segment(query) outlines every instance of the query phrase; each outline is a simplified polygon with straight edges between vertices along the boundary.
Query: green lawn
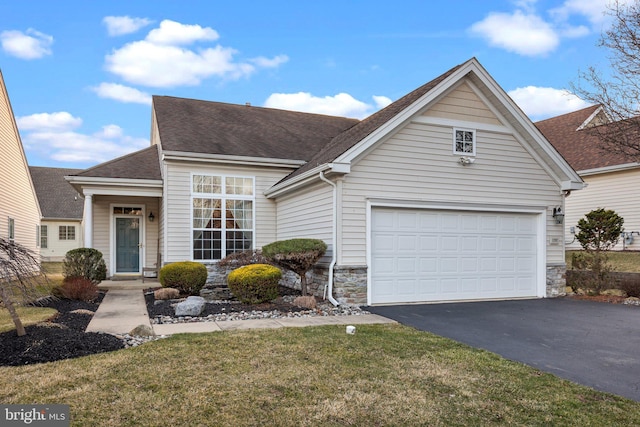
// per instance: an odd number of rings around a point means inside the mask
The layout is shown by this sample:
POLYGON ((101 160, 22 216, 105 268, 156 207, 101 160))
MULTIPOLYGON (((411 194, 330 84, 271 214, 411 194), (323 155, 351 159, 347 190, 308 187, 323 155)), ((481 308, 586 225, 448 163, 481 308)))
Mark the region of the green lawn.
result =
POLYGON ((0 401, 6 404, 30 403, 71 404, 72 425, 91 426, 254 426, 258 425, 279 426, 448 426, 524 425, 529 426, 621 426, 640 425, 640 403, 597 392, 484 351, 473 349, 446 339, 399 325, 359 325, 355 335, 346 335, 342 326, 256 330, 180 335, 127 350, 41 365, 0 368, 0 401))
MULTIPOLYGON (((21 321, 24 326, 27 326, 46 321, 58 313, 55 309, 43 307, 24 307, 20 306, 15 308, 21 321)), ((8 310, 4 309, 4 307, 0 307, 0 333, 9 331, 15 329, 15 325, 9 314, 8 310)))

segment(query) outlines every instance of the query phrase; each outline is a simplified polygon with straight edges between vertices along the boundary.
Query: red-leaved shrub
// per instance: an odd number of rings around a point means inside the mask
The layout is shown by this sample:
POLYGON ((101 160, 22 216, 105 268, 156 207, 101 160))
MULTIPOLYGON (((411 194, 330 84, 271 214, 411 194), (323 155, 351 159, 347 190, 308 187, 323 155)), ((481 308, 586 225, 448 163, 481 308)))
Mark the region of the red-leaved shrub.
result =
POLYGON ((89 278, 77 277, 68 277, 64 279, 62 284, 54 288, 54 295, 61 298, 73 300, 88 301, 94 301, 98 296, 98 287, 89 278))

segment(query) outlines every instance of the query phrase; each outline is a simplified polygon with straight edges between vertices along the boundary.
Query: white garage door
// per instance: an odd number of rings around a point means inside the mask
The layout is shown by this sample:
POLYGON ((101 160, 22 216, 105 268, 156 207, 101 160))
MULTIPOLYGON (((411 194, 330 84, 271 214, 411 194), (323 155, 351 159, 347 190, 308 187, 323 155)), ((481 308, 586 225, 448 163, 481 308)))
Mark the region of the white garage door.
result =
POLYGON ((371 297, 372 304, 528 297, 535 297, 537 281, 537 216, 533 214, 430 210, 422 209, 374 208, 372 212, 371 243, 372 278, 371 297))

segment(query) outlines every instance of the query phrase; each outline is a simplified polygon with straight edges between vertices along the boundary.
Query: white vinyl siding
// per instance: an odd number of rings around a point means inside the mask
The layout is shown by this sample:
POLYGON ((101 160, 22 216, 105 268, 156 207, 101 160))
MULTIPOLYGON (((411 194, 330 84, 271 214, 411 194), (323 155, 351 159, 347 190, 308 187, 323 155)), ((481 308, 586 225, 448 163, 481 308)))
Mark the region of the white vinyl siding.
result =
POLYGON ((547 207, 547 237, 555 240, 556 244, 548 247, 546 260, 551 263, 564 263, 562 240, 562 226, 558 226, 551 218, 552 206, 563 205, 559 188, 512 135, 477 130, 477 161, 471 166, 461 166, 451 152, 453 127, 417 124, 413 123, 406 126, 353 166, 350 174, 345 177, 344 186, 342 235, 344 244, 341 262, 348 265, 366 265, 366 199, 386 199, 422 202, 446 202, 490 205, 547 207))
POLYGON ((277 232, 277 240, 283 240, 297 238, 311 238, 323 240, 328 246, 325 260, 330 258, 333 250, 332 234, 333 220, 333 191, 331 186, 326 183, 322 182, 313 185, 300 192, 278 199, 277 212, 278 223, 277 232))
POLYGON ((467 83, 462 83, 446 95, 436 104, 427 110, 424 115, 430 117, 437 117, 463 121, 481 123, 493 125, 503 125, 491 110, 487 106, 473 91, 467 83))
MULTIPOLYGON (((576 227, 575 232, 577 232, 577 222, 593 209, 603 208, 613 210, 624 219, 624 228, 626 232, 640 232, 640 211, 639 207, 640 193, 640 169, 631 170, 584 176, 584 181, 589 185, 582 190, 573 193, 566 199, 564 224, 566 232, 567 249, 581 249, 580 244, 576 241, 570 231, 571 227, 576 227)), ((634 240, 632 244, 626 246, 627 249, 640 250, 640 236, 634 234, 634 240)), ((623 250, 622 239, 613 250, 623 250)))
POLYGON ((157 218, 151 223, 148 219, 148 215, 150 211, 159 212, 158 198, 148 197, 99 196, 94 196, 93 201, 93 218, 94 222, 93 239, 93 247, 101 251, 107 266, 109 276, 113 274, 112 265, 113 254, 112 251, 112 228, 110 222, 112 217, 111 214, 113 205, 122 206, 143 206, 145 211, 144 220, 144 228, 145 234, 142 238, 142 243, 144 248, 143 259, 143 266, 148 267, 154 267, 157 259, 158 237, 159 222, 157 218))
POLYGON ((166 210, 163 214, 163 223, 166 241, 164 245, 166 255, 163 255, 163 262, 172 262, 188 260, 192 259, 191 238, 192 231, 191 216, 191 174, 238 176, 250 176, 255 178, 255 244, 257 249, 276 240, 276 211, 275 202, 264 197, 263 192, 279 181, 291 171, 287 169, 243 166, 232 166, 208 165, 203 163, 171 162, 167 161, 166 166, 166 175, 165 184, 166 198, 165 202, 166 210))
POLYGON ((0 184, 0 219, 0 237, 7 238, 9 233, 7 217, 15 218, 15 242, 25 246, 39 254, 39 248, 36 242, 36 227, 40 222, 40 214, 36 196, 32 185, 27 163, 21 143, 6 90, 0 74, 0 184))

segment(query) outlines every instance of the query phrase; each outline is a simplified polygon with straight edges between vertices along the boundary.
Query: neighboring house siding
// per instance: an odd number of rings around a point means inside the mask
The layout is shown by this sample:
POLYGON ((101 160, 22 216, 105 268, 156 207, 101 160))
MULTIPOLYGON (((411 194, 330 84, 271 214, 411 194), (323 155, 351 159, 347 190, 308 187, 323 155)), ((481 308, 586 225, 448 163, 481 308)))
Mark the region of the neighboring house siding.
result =
MULTIPOLYGON (((637 184, 640 180, 639 169, 593 175, 583 176, 584 181, 589 185, 582 190, 573 193, 566 199, 565 218, 565 225, 567 244, 567 249, 581 249, 580 245, 574 238, 571 232, 571 227, 576 227, 575 232, 578 232, 577 225, 578 221, 591 211, 595 209, 602 208, 613 210, 624 219, 624 228, 626 232, 640 232, 640 210, 637 203, 640 198, 640 188, 637 184)), ((626 249, 640 250, 640 236, 635 235, 633 244, 626 246, 626 249)), ((619 250, 623 249, 622 239, 614 249, 619 250)))
POLYGON ((510 135, 478 131, 476 163, 465 168, 458 163, 459 155, 452 154, 453 128, 412 123, 406 126, 352 167, 351 173, 344 178, 343 227, 341 233, 343 237, 342 263, 349 265, 362 265, 366 263, 366 201, 370 198, 432 202, 471 203, 481 205, 528 206, 547 207, 547 239, 555 238, 558 244, 547 247, 547 262, 552 263, 564 262, 562 242, 562 227, 555 224, 551 217, 551 207, 562 204, 562 198, 558 187, 518 142, 510 135))
POLYGON ((36 242, 37 227, 40 221, 40 214, 26 161, 7 93, 0 73, 0 184, 0 237, 7 238, 9 231, 9 218, 13 218, 15 226, 15 241, 38 253, 39 249, 39 242, 36 242))
POLYGON ((111 217, 111 208, 113 205, 122 206, 136 206, 140 205, 144 206, 145 214, 143 219, 145 235, 143 237, 146 248, 143 266, 148 267, 154 267, 157 258, 158 236, 158 216, 159 208, 158 199, 149 197, 141 197, 101 196, 94 196, 93 210, 94 222, 94 233, 93 237, 94 241, 93 247, 102 252, 105 261, 107 265, 108 275, 113 275, 112 260, 112 229, 110 225, 111 217), (153 223, 148 220, 149 211, 153 211, 156 217, 153 223))
POLYGON ((81 221, 54 221, 42 220, 41 225, 42 227, 47 226, 47 248, 41 247, 40 251, 41 257, 43 261, 62 261, 68 251, 82 246, 83 239, 82 235, 83 229, 81 221), (75 226, 75 238, 72 240, 59 240, 59 226, 75 226))
POLYGON ((279 198, 277 202, 277 218, 278 222, 277 233, 277 240, 283 240, 297 238, 313 238, 322 240, 329 246, 325 258, 330 258, 333 248, 332 236, 333 218, 333 190, 329 184, 321 182, 293 195, 279 198))
POLYGON ((258 248, 276 240, 276 207, 275 202, 264 197, 264 191, 272 186, 291 171, 278 168, 273 168, 242 166, 234 166, 208 165, 196 163, 172 162, 166 162, 166 198, 165 202, 166 210, 163 214, 163 222, 166 229, 166 241, 164 245, 166 252, 165 262, 174 262, 192 259, 191 234, 192 236, 191 211, 191 174, 214 174, 251 177, 255 177, 255 243, 258 248))

